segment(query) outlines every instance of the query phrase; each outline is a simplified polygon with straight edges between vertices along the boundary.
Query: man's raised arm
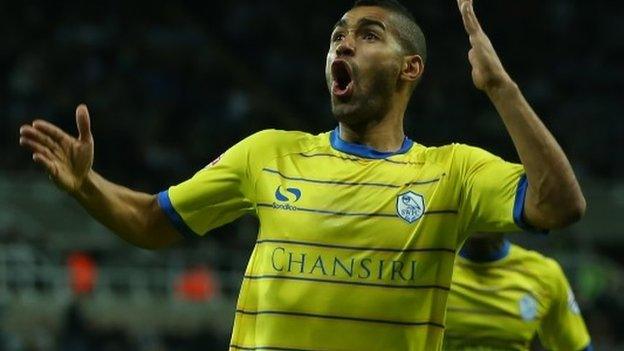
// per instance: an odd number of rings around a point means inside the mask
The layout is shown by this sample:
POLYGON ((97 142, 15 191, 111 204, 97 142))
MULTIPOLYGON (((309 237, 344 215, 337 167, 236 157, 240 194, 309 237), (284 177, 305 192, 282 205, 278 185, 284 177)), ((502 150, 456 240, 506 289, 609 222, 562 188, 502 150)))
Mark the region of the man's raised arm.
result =
POLYGON ((172 226, 165 214, 160 208, 155 195, 137 192, 110 182, 103 178, 92 169, 94 154, 94 144, 90 126, 90 118, 86 105, 79 105, 76 110, 76 121, 79 133, 78 139, 73 137, 47 121, 37 120, 30 125, 23 125, 20 129, 20 145, 31 150, 33 160, 43 167, 57 186, 71 195, 96 219, 130 243, 143 248, 156 249, 171 245, 183 237, 172 226))
POLYGON ((489 39, 482 29, 473 9, 473 0, 457 0, 465 29, 469 37, 471 48, 467 56, 472 66, 472 78, 476 87, 486 93, 499 113, 512 139, 526 172, 528 183, 524 212, 525 219, 529 224, 542 229, 556 229, 572 224, 581 218, 585 211, 586 203, 580 187, 568 159, 555 139, 542 122, 525 99, 517 85, 505 70, 489 39))

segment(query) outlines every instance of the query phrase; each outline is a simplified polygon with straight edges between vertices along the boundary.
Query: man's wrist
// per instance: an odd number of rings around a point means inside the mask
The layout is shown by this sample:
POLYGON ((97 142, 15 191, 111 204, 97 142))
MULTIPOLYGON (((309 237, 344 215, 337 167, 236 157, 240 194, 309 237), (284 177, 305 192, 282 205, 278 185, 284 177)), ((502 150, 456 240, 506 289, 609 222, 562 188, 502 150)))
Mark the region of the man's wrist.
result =
POLYGON ((495 103, 502 99, 506 99, 519 93, 520 91, 518 85, 511 79, 507 79, 499 81, 495 84, 488 86, 485 90, 486 95, 495 103))
POLYGON ((93 190, 96 188, 94 179, 95 177, 95 173, 93 170, 89 170, 87 174, 82 181, 82 183, 78 185, 74 192, 71 195, 76 198, 79 202, 83 203, 88 200, 88 199, 94 192, 93 190))

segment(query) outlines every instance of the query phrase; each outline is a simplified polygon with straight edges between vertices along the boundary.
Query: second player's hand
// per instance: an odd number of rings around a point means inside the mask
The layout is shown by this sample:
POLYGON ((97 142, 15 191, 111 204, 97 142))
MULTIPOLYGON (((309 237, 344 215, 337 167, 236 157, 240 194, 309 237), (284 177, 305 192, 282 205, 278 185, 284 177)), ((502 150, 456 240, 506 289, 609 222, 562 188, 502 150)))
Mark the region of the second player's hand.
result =
POLYGON ((474 83, 477 88, 488 93, 513 81, 505 70, 490 40, 483 30, 475 14, 473 6, 473 0, 457 0, 465 29, 468 35, 471 46, 468 57, 472 67, 472 78, 474 83))
POLYGON ((94 149, 93 139, 90 128, 90 119, 86 105, 82 104, 76 108, 76 121, 79 134, 78 138, 73 137, 54 125, 44 120, 36 120, 30 125, 23 125, 20 129, 20 145, 31 150, 33 154, 33 160, 44 167, 52 180, 62 189, 73 195, 79 191, 93 165, 94 149))

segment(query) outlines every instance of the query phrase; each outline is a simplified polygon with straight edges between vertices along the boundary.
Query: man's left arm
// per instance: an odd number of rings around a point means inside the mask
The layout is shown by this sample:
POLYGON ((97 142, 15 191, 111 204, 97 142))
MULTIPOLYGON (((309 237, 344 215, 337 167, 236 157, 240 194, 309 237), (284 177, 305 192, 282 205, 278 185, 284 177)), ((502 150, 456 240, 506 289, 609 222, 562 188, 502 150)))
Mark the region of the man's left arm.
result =
POLYGON ((491 42, 482 29, 474 12, 472 0, 457 0, 463 21, 471 46, 468 57, 472 67, 472 76, 475 86, 487 94, 501 117, 512 139, 525 170, 528 181, 524 210, 524 219, 532 226, 543 229, 555 229, 567 226, 579 220, 585 212, 586 202, 572 168, 565 154, 555 139, 528 103, 517 85, 505 70, 491 42))

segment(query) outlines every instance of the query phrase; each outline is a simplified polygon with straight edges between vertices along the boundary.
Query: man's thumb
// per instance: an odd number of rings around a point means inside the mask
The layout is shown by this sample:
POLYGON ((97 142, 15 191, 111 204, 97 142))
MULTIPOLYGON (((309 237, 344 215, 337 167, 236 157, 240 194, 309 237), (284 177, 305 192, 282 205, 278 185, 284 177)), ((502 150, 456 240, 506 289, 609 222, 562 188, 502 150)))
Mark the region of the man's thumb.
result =
POLYGON ((92 140, 92 136, 90 126, 90 119, 88 110, 86 104, 80 104, 76 110, 76 121, 79 134, 79 140, 85 142, 89 142, 92 140))

